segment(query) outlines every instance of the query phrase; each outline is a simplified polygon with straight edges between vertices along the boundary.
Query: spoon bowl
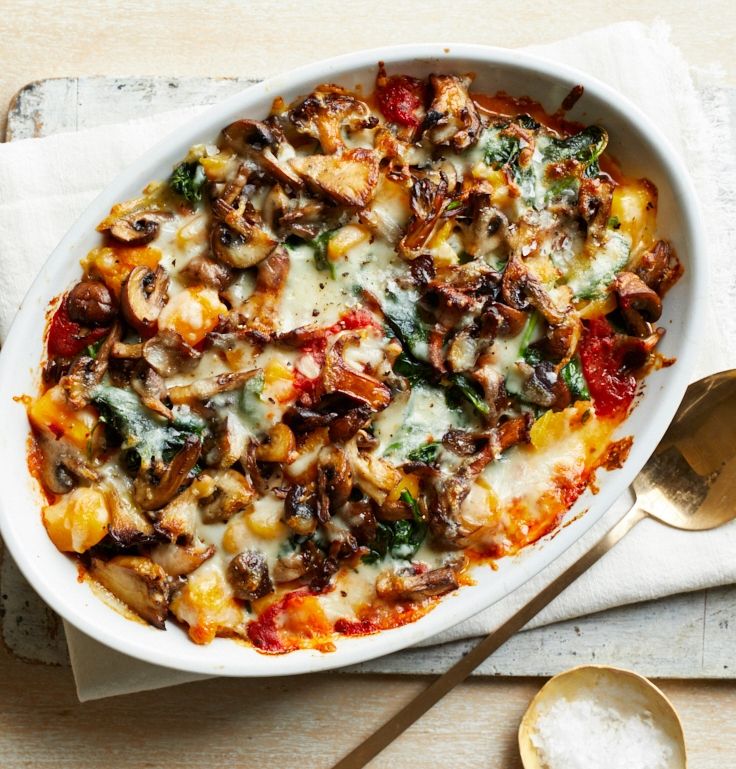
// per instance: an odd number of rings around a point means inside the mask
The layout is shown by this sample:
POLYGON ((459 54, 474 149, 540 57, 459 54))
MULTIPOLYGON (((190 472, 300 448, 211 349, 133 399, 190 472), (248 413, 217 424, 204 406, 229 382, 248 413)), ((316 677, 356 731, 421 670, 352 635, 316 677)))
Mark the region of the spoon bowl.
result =
POLYGON ((582 698, 591 699, 602 706, 616 710, 624 717, 649 714, 652 724, 669 744, 672 754, 668 765, 669 769, 686 769, 686 753, 683 729, 674 707, 662 691, 647 679, 633 672, 624 669, 599 665, 588 665, 570 669, 551 678, 534 697, 521 722, 518 733, 519 748, 524 769, 547 769, 534 741, 540 716, 544 714, 557 702, 564 700, 570 702, 582 698))
POLYGON ((736 385, 736 369, 705 377, 689 387, 675 418, 654 453, 633 483, 638 507, 648 515, 672 527, 694 531, 715 528, 736 517, 736 385))

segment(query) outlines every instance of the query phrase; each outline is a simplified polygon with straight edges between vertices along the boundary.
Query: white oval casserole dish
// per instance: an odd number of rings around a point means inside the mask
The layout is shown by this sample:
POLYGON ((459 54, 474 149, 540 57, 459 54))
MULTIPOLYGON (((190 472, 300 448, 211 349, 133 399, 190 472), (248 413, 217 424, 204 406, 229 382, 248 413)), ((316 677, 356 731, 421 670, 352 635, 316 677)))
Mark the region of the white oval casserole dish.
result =
POLYGON ((510 593, 552 562, 593 525, 629 485, 659 441, 674 414, 689 380, 699 330, 697 306, 703 307, 707 269, 704 239, 695 194, 684 166, 664 137, 643 113, 614 90, 584 74, 558 64, 515 51, 480 46, 425 44, 367 50, 312 64, 254 86, 213 107, 168 136, 112 182, 83 213, 51 255, 26 296, 0 355, 0 419, 4 428, 0 436, 0 530, 11 555, 36 591, 54 610, 86 634, 119 651, 148 662, 197 673, 236 676, 275 676, 326 670, 371 659, 416 644, 468 618, 510 593), (370 636, 339 639, 332 654, 306 649, 283 655, 265 655, 230 639, 217 639, 208 646, 193 645, 185 631, 169 621, 167 633, 123 617, 95 596, 86 582, 78 580, 77 564, 57 551, 45 532, 40 513, 42 498, 38 485, 28 470, 26 453, 29 428, 24 407, 13 397, 37 392, 46 311, 49 301, 80 278, 79 259, 100 242, 95 227, 114 203, 135 196, 151 179, 165 178, 193 144, 213 139, 220 129, 239 117, 264 118, 277 95, 289 101, 325 81, 372 91, 378 60, 385 61, 389 72, 425 76, 430 72, 475 72, 474 90, 489 94, 499 90, 537 100, 549 111, 554 111, 575 84, 584 86, 584 94, 567 117, 587 124, 600 123, 610 135, 609 150, 629 176, 647 176, 659 189, 658 233, 672 242, 685 269, 684 276, 668 294, 660 324, 668 331, 658 349, 664 356, 678 358, 674 366, 651 373, 635 410, 618 433, 634 435, 634 446, 622 470, 598 473, 599 494, 585 493, 568 513, 569 524, 517 556, 500 560, 497 572, 482 566, 473 573, 477 583, 446 596, 435 609, 417 622, 370 636))

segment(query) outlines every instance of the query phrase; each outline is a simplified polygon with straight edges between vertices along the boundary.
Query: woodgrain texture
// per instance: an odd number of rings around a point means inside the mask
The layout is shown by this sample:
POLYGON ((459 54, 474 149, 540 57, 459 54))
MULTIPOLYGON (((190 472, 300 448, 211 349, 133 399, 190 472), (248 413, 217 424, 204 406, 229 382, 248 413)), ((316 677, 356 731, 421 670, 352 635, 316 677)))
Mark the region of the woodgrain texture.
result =
MULTIPOLYGON (((721 60, 730 83, 736 83, 736 64, 733 53, 736 7, 727 0, 688 2, 605 0, 599 3, 569 0, 557 8, 525 0, 515 1, 512 12, 500 2, 425 0, 420 25, 417 21, 417 3, 391 0, 296 1, 178 0, 175 13, 163 13, 163 3, 68 0, 64 4, 27 0, 0 0, 0 105, 31 79, 76 75, 266 75, 325 56, 383 43, 440 40, 516 45, 543 42, 614 21, 663 17, 672 25, 673 39, 693 64, 704 65, 721 60)), ((69 668, 26 663, 0 649, 0 766, 4 769, 107 769, 237 767, 321 769, 328 766, 420 690, 426 681, 420 677, 327 674, 286 680, 202 682, 161 691, 78 705, 69 668)), ((448 766, 463 769, 520 769, 514 738, 519 719, 542 679, 481 678, 465 684, 370 765, 395 769, 448 766)), ((686 731, 691 769, 724 769, 736 766, 736 686, 731 682, 667 681, 660 683, 680 711, 686 731)), ((658 653, 664 658, 675 648, 682 652, 682 639, 674 634, 658 653)), ((701 627, 736 622, 736 617, 722 612, 701 627)), ((643 645, 643 635, 633 627, 628 644, 643 645)), ((569 664, 561 659, 550 668, 569 664)))

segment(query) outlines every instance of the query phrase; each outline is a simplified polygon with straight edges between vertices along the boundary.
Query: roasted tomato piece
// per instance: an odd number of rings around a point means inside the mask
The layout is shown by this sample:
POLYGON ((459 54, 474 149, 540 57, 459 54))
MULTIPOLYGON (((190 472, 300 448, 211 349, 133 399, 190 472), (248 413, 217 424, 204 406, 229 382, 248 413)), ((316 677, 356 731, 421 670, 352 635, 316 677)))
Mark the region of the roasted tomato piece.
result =
POLYGON ((47 343, 49 356, 57 356, 72 357, 80 353, 85 347, 98 341, 106 336, 109 330, 107 326, 87 330, 82 326, 71 319, 68 312, 68 297, 65 297, 52 319, 49 330, 47 343))
POLYGON ((423 82, 415 78, 403 75, 397 75, 389 77, 379 77, 377 84, 376 95, 379 107, 386 120, 393 123, 414 128, 421 123, 424 104, 424 96, 425 86, 423 82))
POLYGON ((587 325, 580 344, 580 356, 585 378, 597 412, 600 416, 609 417, 619 416, 627 412, 633 400, 637 384, 636 378, 626 368, 622 349, 616 345, 613 329, 606 319, 594 319, 587 325))

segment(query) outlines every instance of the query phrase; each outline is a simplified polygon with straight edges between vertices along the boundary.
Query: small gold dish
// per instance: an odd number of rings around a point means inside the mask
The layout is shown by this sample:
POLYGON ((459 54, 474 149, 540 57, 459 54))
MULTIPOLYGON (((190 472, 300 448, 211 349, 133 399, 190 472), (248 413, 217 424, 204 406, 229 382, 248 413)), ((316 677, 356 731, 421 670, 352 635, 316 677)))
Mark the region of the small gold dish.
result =
MULTIPOLYGON (((521 722, 517 736, 524 769, 557 769, 565 759, 560 754, 577 749, 581 764, 593 769, 617 765, 615 761, 622 761, 627 751, 649 750, 649 759, 643 752, 640 766, 653 766, 651 756, 658 751, 664 762, 657 765, 671 769, 686 769, 687 763, 683 728, 674 707, 661 690, 645 678, 628 670, 606 666, 588 665, 570 669, 551 678, 534 697, 521 722), (613 751, 605 763, 592 763, 601 752, 605 741, 613 751), (608 720, 605 735, 595 733, 604 718, 608 720), (545 755, 555 755, 560 763, 547 763, 545 755), (594 744, 597 737, 601 738, 600 744, 594 744), (569 741, 562 749, 561 741, 569 741), (626 736, 632 738, 627 746, 626 736), (639 739, 638 747, 632 746, 639 739)), ((636 761, 629 752, 628 767, 636 769, 636 761)), ((570 769, 569 757, 565 769, 570 769)))

